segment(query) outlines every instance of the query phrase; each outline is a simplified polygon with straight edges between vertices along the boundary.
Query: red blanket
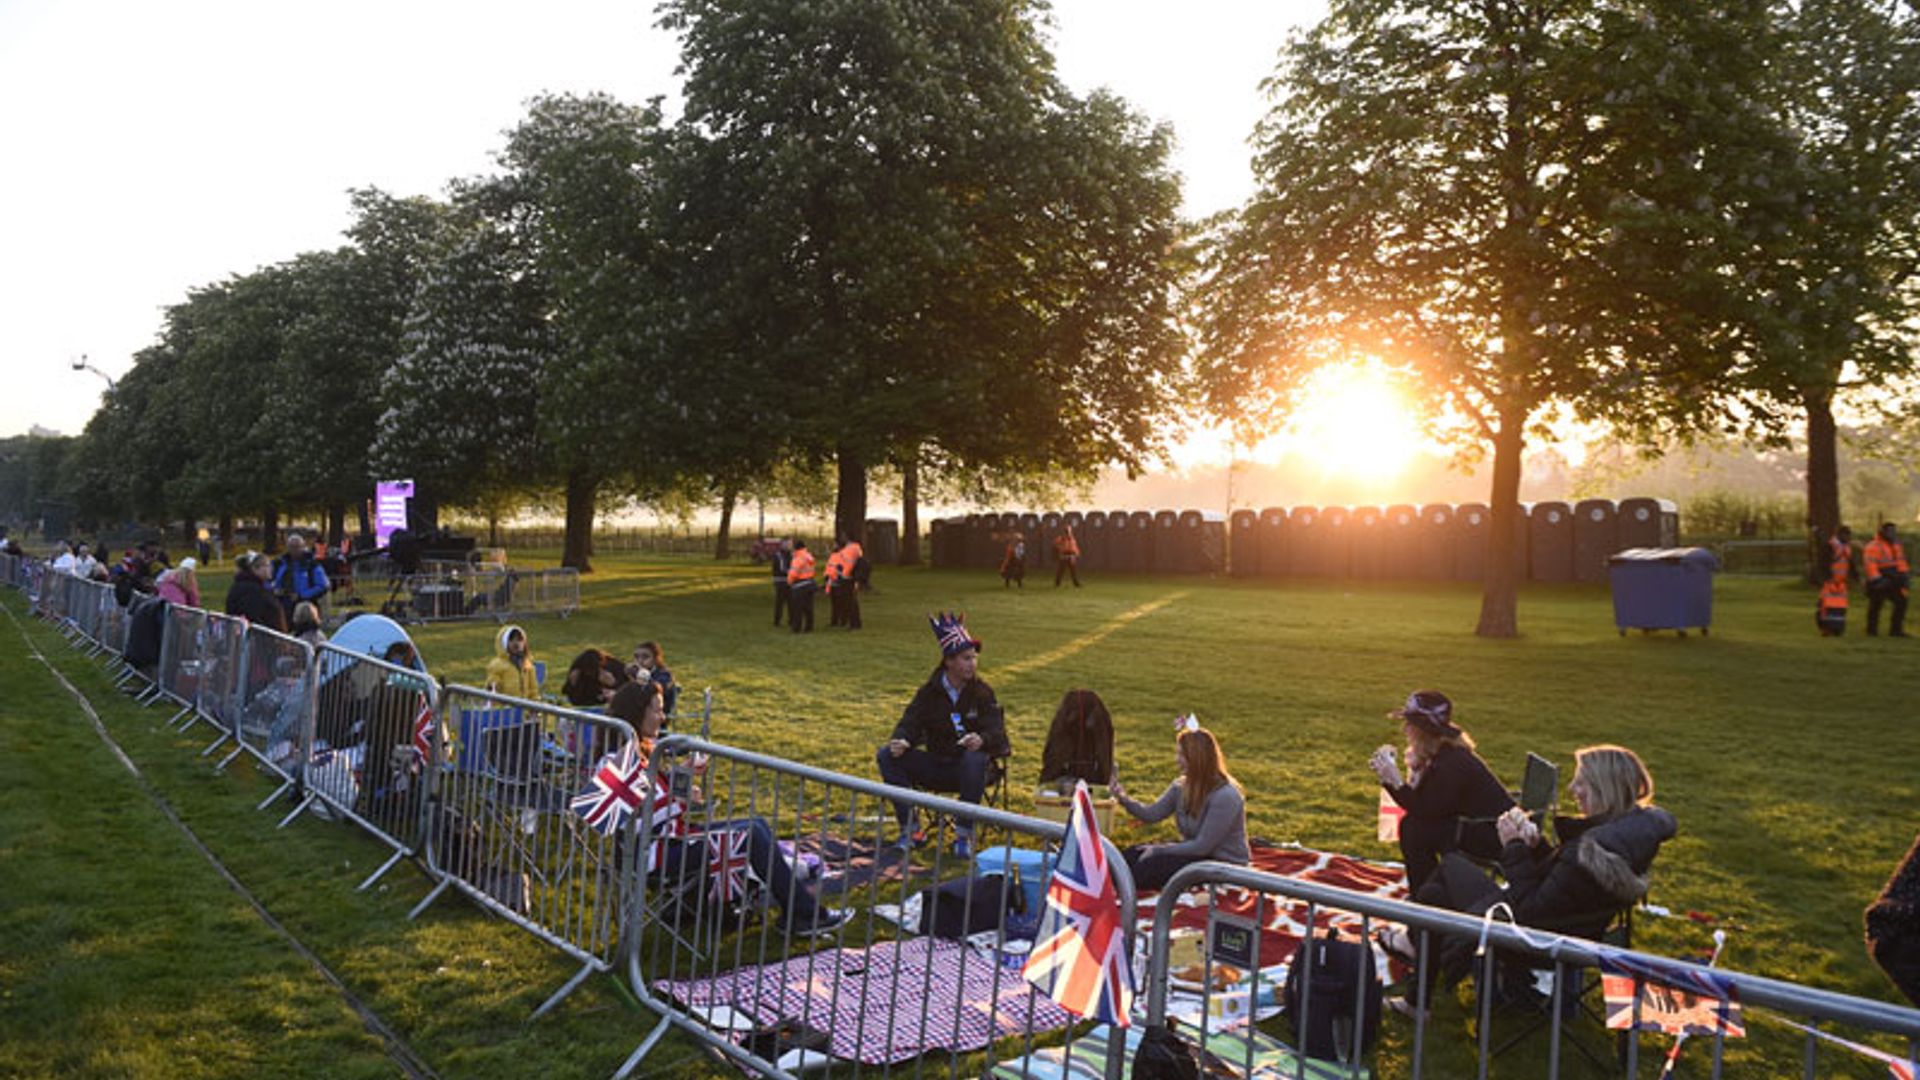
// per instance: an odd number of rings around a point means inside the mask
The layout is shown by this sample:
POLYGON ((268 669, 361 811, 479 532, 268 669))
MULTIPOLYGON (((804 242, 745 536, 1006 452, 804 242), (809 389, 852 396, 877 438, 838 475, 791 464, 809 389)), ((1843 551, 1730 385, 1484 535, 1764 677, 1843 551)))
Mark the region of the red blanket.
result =
MULTIPOLYGON (((1404 869, 1396 864, 1379 863, 1292 845, 1280 846, 1256 840, 1251 843, 1252 868, 1277 875, 1349 889, 1384 898, 1407 899, 1404 869)), ((1263 968, 1285 963, 1295 954, 1305 933, 1308 905, 1232 887, 1221 887, 1216 895, 1220 912, 1253 921, 1262 927, 1259 962, 1263 968)), ((1209 919, 1208 890, 1195 889, 1178 898, 1172 927, 1204 930, 1209 919)), ((1322 908, 1313 913, 1315 927, 1323 932, 1333 927, 1352 938, 1361 932, 1361 917, 1351 912, 1322 908)), ((1150 934, 1158 893, 1142 893, 1138 911, 1141 932, 1150 934)), ((1376 931, 1381 924, 1376 920, 1368 926, 1376 931)))

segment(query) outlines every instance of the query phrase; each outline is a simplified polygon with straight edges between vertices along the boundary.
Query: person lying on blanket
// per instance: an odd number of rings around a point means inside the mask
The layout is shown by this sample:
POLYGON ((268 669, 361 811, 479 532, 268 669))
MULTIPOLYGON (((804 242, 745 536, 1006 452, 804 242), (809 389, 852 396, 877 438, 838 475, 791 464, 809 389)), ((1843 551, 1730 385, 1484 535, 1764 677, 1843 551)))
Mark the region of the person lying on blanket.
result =
POLYGON ((1215 736, 1190 715, 1180 720, 1176 758, 1180 773, 1156 802, 1146 806, 1130 798, 1116 775, 1110 789, 1122 807, 1135 818, 1145 822, 1158 822, 1172 815, 1182 837, 1180 842, 1134 846, 1122 852, 1139 890, 1160 890, 1180 868, 1206 859, 1245 865, 1251 860, 1245 821, 1245 802, 1241 785, 1228 772, 1221 747, 1215 736))
POLYGON ((1502 848, 1493 821, 1516 804, 1476 751, 1471 736, 1453 721, 1451 700, 1436 690, 1417 690, 1409 696, 1404 706, 1389 713, 1388 718, 1400 721, 1406 741, 1406 773, 1403 777, 1390 744, 1376 750, 1368 762, 1388 794, 1406 813, 1399 827, 1399 841, 1411 891, 1417 893, 1433 873, 1443 854, 1458 849, 1485 860, 1497 859, 1502 848))

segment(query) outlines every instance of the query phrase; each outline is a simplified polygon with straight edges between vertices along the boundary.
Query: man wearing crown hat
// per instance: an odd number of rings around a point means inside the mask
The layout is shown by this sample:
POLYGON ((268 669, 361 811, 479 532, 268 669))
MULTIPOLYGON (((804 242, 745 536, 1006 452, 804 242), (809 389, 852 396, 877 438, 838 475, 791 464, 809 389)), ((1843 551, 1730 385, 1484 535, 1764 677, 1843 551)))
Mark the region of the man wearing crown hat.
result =
MULTIPOLYGON (((941 648, 942 660, 915 695, 876 758, 882 781, 894 786, 954 793, 964 802, 978 804, 982 799, 992 761, 1010 754, 1003 713, 991 688, 977 676, 978 656, 983 644, 966 629, 963 613, 930 615, 930 624, 941 648)), ((895 815, 901 831, 895 846, 906 850, 914 844, 913 810, 905 803, 895 802, 895 815)), ((955 855, 965 858, 972 852, 971 827, 963 822, 956 829, 955 855)))

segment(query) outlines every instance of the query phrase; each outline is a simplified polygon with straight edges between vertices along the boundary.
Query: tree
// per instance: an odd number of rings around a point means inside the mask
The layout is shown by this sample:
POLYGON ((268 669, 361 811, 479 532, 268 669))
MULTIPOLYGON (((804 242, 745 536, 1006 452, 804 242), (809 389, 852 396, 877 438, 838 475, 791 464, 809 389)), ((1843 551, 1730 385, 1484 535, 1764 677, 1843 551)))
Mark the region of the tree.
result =
POLYGON ((1894 0, 1795 0, 1776 4, 1786 53, 1769 71, 1768 93, 1794 153, 1790 169, 1749 176, 1781 197, 1756 206, 1755 244, 1739 280, 1749 288, 1748 361, 1735 372, 1731 393, 1742 401, 1752 428, 1778 441, 1796 421, 1804 425, 1807 521, 1817 545, 1840 524, 1839 428, 1834 407, 1843 395, 1875 396, 1914 370, 1920 322, 1920 99, 1920 8, 1894 0))
POLYGON ((838 471, 837 528, 856 536, 864 525, 868 469, 891 459, 913 460, 931 443, 979 467, 1107 454, 1135 468, 1153 454, 1160 436, 1153 424, 1182 352, 1172 313, 1178 189, 1165 163, 1168 140, 1108 96, 1077 100, 1059 84, 1036 26, 1042 3, 866 0, 800 6, 771 0, 669 0, 662 24, 680 34, 686 74, 682 195, 688 289, 687 350, 752 405, 755 433, 799 459, 835 462, 838 471))
POLYGON ((477 504, 488 491, 521 489, 539 469, 537 393, 541 373, 553 352, 548 300, 512 237, 467 200, 459 200, 443 236, 437 241, 406 319, 402 354, 380 379, 382 408, 372 451, 373 466, 387 475, 414 479, 438 504, 477 504))
POLYGON ((1469 456, 1492 452, 1492 544, 1477 633, 1505 637, 1518 633, 1513 540, 1527 430, 1559 408, 1642 436, 1687 431, 1722 420, 1724 406, 1699 392, 1724 373, 1731 306, 1726 281, 1742 236, 1727 205, 1735 177, 1765 148, 1752 83, 1760 13, 1744 0, 1704 4, 1668 0, 1561 5, 1515 0, 1460 5, 1429 0, 1334 0, 1327 20, 1289 43, 1269 87, 1277 102, 1255 133, 1257 195, 1219 225, 1204 266, 1201 375, 1209 408, 1251 436, 1310 403, 1302 398, 1314 370, 1359 354, 1377 356, 1424 389, 1421 399, 1459 421, 1441 426, 1469 456))

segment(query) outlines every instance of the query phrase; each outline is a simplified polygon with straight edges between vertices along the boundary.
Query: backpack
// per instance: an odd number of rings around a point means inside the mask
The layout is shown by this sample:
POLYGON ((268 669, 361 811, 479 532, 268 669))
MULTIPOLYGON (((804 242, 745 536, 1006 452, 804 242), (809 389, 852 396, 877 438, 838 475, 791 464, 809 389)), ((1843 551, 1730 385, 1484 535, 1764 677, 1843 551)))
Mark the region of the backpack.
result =
POLYGON ((1019 899, 1024 902, 1024 894, 1017 883, 1009 882, 1003 874, 989 874, 979 877, 959 878, 925 889, 920 895, 921 906, 918 927, 920 933, 949 940, 957 940, 1002 926, 1010 907, 1019 899))
POLYGON ((1284 991, 1284 1008, 1294 1027, 1298 1049, 1308 1057, 1328 1061, 1349 1061, 1354 1045, 1355 996, 1362 997, 1361 1054, 1370 1053, 1377 1039, 1382 1002, 1382 988, 1369 946, 1357 942, 1315 935, 1304 941, 1290 964, 1284 991), (1309 993, 1305 999, 1307 1030, 1300 1029, 1302 1003, 1301 982, 1310 955, 1312 971, 1309 993))

